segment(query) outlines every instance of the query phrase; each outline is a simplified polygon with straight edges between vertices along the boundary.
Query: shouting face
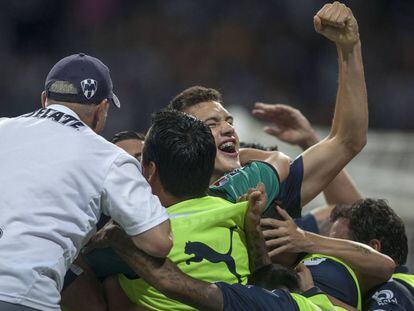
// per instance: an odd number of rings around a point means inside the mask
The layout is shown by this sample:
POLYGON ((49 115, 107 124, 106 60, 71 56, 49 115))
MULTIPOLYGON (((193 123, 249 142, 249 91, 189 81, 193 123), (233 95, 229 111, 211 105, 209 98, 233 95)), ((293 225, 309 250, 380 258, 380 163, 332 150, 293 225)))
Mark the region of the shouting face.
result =
POLYGON ((233 118, 225 108, 220 103, 213 101, 208 101, 199 103, 188 108, 183 111, 196 117, 205 123, 211 130, 214 137, 217 149, 217 153, 215 161, 215 166, 211 181, 212 183, 224 174, 240 167, 239 152, 239 139, 233 126, 233 118))

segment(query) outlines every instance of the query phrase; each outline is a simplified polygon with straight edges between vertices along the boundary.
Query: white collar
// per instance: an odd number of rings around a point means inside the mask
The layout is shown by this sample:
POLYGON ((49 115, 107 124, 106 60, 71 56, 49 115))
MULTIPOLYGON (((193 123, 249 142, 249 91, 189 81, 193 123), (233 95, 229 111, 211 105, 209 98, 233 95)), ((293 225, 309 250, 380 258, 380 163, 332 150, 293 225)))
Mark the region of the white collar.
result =
POLYGON ((57 104, 47 105, 46 109, 49 108, 60 111, 60 112, 64 112, 64 113, 72 116, 78 118, 76 119, 81 120, 79 116, 71 109, 63 105, 57 104))

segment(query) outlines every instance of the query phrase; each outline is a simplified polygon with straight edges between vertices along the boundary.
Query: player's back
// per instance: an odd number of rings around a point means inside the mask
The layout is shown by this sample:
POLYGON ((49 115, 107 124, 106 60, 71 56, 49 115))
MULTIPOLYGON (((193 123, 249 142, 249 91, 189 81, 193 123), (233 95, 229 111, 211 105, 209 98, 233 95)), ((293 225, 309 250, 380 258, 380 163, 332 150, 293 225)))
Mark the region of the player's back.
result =
POLYGON ((93 233, 95 225, 100 216, 100 203, 104 179, 111 165, 123 152, 96 134, 80 120, 74 112, 62 105, 53 105, 47 109, 43 109, 15 118, 5 118, 0 120, 0 183, 1 187, 0 206, 0 250, 2 257, 0 264, 0 301, 11 292, 18 296, 32 297, 36 301, 39 295, 49 296, 50 305, 40 306, 45 310, 58 303, 59 293, 55 290, 61 288, 63 275, 80 248, 93 233), (29 293, 25 292, 29 286, 29 293))
POLYGON ((390 279, 389 281, 376 288, 367 294, 364 310, 414 310, 414 298, 411 292, 405 285, 401 284, 398 280, 390 279))
MULTIPOLYGON (((247 202, 234 204, 217 197, 207 196, 183 201, 167 208, 171 221, 171 226, 174 239, 174 245, 168 256, 170 260, 176 264, 180 270, 194 278, 210 282, 223 281, 231 284, 236 283, 245 284, 250 273, 244 230, 244 219, 247 208, 247 202)), ((132 302, 149 310, 195 310, 193 308, 166 297, 141 279, 130 280, 122 274, 119 279, 121 287, 132 302)))

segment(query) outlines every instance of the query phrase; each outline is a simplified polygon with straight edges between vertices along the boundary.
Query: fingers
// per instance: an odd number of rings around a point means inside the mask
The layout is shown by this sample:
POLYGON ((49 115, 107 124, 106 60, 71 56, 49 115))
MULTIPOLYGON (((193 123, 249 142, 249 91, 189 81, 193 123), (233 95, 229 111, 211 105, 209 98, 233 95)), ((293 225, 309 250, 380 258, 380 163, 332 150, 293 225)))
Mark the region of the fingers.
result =
POLYGON ((350 13, 351 13, 350 9, 343 4, 336 1, 335 3, 329 4, 324 5, 321 10, 314 16, 319 18, 320 24, 318 22, 318 27, 316 27, 316 22, 314 17, 315 28, 318 32, 323 29, 319 26, 324 26, 329 25, 337 28, 341 28, 345 27, 345 22, 351 17, 350 13))
POLYGON ((316 15, 314 17, 314 27, 316 32, 320 33, 322 30, 322 23, 320 18, 316 15))
POLYGON ((261 219, 260 224, 261 226, 266 227, 276 228, 283 227, 287 227, 287 223, 284 221, 279 220, 270 218, 263 218, 265 219, 261 219))
POLYGON ((295 269, 296 271, 296 272, 300 273, 305 271, 308 270, 306 266, 302 263, 301 263, 297 265, 295 269))
POLYGON ((283 236, 275 239, 267 240, 265 243, 267 248, 273 248, 279 246, 288 244, 290 241, 290 237, 288 236, 283 236))
POLYGON ((259 182, 256 187, 256 189, 262 193, 263 194, 265 194, 265 187, 264 183, 260 182, 259 182))
POLYGON ((255 105, 253 109, 253 111, 257 110, 258 111, 271 112, 275 112, 280 113, 289 111, 295 109, 285 104, 271 104, 259 103, 255 103, 255 105))
POLYGON ((284 219, 289 221, 293 221, 292 217, 283 209, 278 206, 276 207, 278 212, 284 219))
POLYGON ((279 136, 282 132, 282 130, 274 127, 267 127, 269 126, 263 128, 264 132, 270 135, 277 137, 279 137, 279 136))
POLYGON ((287 244, 282 246, 281 246, 272 250, 268 253, 269 257, 272 257, 288 251, 289 251, 291 247, 289 247, 291 246, 287 244))
POLYGON ((242 202, 247 201, 247 194, 244 195, 240 196, 239 196, 236 201, 238 203, 242 202))
POLYGON ((258 109, 265 110, 272 109, 272 110, 276 107, 278 106, 275 104, 268 104, 260 102, 256 102, 254 106, 254 109, 258 109))
POLYGON ((261 193, 260 191, 256 190, 248 194, 248 198, 250 206, 252 206, 256 205, 258 200, 260 199, 261 193))
POLYGON ((263 235, 265 239, 272 238, 278 238, 284 236, 288 233, 288 230, 286 228, 282 227, 279 227, 281 228, 266 230, 262 231, 263 235))

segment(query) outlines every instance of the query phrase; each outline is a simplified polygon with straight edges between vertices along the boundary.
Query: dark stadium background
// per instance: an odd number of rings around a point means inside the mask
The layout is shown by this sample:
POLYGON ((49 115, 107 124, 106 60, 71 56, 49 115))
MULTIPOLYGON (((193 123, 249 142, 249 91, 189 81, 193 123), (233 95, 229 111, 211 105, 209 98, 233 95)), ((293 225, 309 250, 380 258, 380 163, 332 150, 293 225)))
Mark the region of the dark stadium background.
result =
MULTIPOLYGON (((48 0, 6 1, 2 0, 0 12, 0 116, 16 116, 38 108, 45 78, 50 68, 63 57, 80 51, 101 58, 111 69, 115 91, 124 106, 120 111, 111 110, 109 119, 103 135, 108 138, 120 130, 132 129, 142 131, 147 129, 151 113, 165 106, 173 96, 185 88, 197 84, 216 88, 223 92, 226 105, 249 110, 255 101, 290 104, 300 109, 315 124, 327 129, 331 121, 337 84, 337 67, 335 46, 314 32, 312 16, 326 2, 317 0, 266 0, 262 1, 228 0, 151 0, 147 1, 127 0, 48 0)), ((359 22, 369 99, 370 119, 370 136, 367 147, 351 164, 349 168, 362 192, 368 196, 385 197, 405 219, 412 249, 414 233, 412 205, 414 198, 414 131, 414 1, 402 0, 357 0, 344 2, 351 7, 359 22)), ((410 255, 409 264, 414 267, 414 256, 410 255)), ((236 119, 236 126, 243 126, 236 119)))
MULTIPOLYGON (((334 46, 314 32, 312 18, 314 14, 322 5, 324 1, 286 1, 154 0, 148 1, 94 0, 82 1, 31 0, 27 1, 1 1, 0 20, 0 63, 1 69, 0 116, 18 115, 39 106, 39 95, 48 71, 57 60, 69 54, 82 51, 101 58, 111 69, 116 92, 124 106, 108 124, 105 134, 110 135, 119 129, 132 128, 145 131, 150 113, 166 105, 172 96, 186 87, 197 84, 218 88, 223 92, 227 105, 240 105, 249 109, 256 100, 268 102, 284 102, 299 107, 315 124, 330 125, 337 82, 336 69, 336 55, 334 46)), ((360 25, 370 104, 370 125, 375 128, 413 130, 414 68, 414 1, 389 0, 345 1, 354 11, 360 25)))

